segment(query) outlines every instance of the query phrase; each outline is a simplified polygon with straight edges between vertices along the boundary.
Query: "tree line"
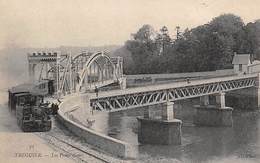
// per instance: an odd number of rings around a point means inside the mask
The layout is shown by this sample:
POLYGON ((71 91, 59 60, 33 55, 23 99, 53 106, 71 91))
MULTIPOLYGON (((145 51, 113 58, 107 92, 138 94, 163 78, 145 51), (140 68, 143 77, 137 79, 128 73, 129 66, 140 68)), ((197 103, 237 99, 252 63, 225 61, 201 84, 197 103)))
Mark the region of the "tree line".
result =
POLYGON ((130 51, 134 63, 131 68, 125 68, 126 74, 154 73, 174 73, 183 72, 206 71, 210 71, 219 69, 232 68, 232 60, 234 52, 252 54, 253 59, 260 59, 260 20, 259 20, 245 24, 240 17, 232 14, 224 14, 212 19, 209 23, 190 29, 186 29, 182 32, 180 32, 180 27, 177 27, 177 33, 175 38, 171 38, 167 27, 163 26, 158 32, 150 25, 147 24, 142 26, 136 33, 132 34, 132 38, 126 41, 125 44, 126 49, 130 51))

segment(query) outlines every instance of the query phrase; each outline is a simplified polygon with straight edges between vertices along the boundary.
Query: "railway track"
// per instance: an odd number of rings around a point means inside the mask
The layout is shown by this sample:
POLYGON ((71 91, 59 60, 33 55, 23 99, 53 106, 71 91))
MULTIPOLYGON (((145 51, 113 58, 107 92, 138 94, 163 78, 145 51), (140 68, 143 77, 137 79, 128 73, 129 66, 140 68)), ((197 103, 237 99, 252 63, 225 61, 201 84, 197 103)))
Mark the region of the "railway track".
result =
POLYGON ((50 134, 46 134, 44 135, 55 139, 56 141, 48 142, 52 145, 67 153, 68 155, 66 156, 74 157, 76 157, 71 159, 75 159, 81 162, 87 163, 92 162, 96 162, 109 163, 111 162, 103 158, 101 158, 91 153, 81 149, 82 148, 80 148, 76 146, 72 144, 74 143, 69 143, 56 136, 50 134), (73 149, 74 150, 72 150, 68 148, 66 146, 67 146, 73 149), (66 147, 65 150, 63 147, 66 147), (61 143, 63 144, 65 145, 61 145, 61 143), (86 157, 87 154, 87 159, 86 157), (91 157, 93 158, 88 158, 91 157))
POLYGON ((70 158, 76 162, 85 163, 93 163, 91 162, 98 163, 124 163, 128 162, 127 160, 123 160, 118 158, 116 158, 108 154, 104 154, 104 153, 98 151, 94 148, 85 143, 82 139, 72 134, 63 126, 57 122, 55 118, 53 118, 53 126, 50 132, 44 132, 34 133, 37 135, 57 150, 57 154, 60 156, 61 155, 70 158))

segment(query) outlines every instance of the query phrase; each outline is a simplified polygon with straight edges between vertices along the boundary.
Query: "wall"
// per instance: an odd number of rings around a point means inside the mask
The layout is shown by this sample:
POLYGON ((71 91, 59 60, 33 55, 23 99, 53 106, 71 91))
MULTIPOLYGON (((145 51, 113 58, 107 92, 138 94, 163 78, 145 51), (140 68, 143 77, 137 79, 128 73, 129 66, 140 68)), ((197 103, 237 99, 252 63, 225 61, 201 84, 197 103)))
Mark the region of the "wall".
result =
POLYGON ((236 72, 238 74, 243 74, 244 72, 249 73, 255 73, 260 71, 260 63, 255 63, 257 64, 243 65, 242 66, 242 72, 239 72, 239 66, 238 64, 234 65, 234 72, 236 72))
POLYGON ((258 72, 260 71, 260 64, 252 64, 254 65, 249 65, 248 68, 249 73, 253 73, 258 72))
POLYGON ((135 158, 136 156, 136 147, 127 143, 113 138, 100 133, 96 132, 93 130, 87 128, 69 119, 65 114, 68 111, 73 107, 72 103, 77 99, 82 99, 82 94, 81 96, 77 96, 65 97, 59 107, 58 116, 59 121, 63 124, 72 132, 76 135, 84 139, 89 144, 97 148, 102 151, 106 152, 119 157, 126 158, 135 158))
POLYGON ((245 73, 243 72, 248 73, 248 65, 242 65, 242 73, 245 73))

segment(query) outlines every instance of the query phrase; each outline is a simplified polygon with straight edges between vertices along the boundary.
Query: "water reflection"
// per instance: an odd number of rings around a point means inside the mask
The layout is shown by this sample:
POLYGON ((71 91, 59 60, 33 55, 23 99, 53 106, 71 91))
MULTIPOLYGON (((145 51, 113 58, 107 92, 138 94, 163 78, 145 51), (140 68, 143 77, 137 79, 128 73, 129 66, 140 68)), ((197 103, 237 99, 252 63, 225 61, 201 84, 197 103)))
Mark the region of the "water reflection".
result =
MULTIPOLYGON (((184 104, 179 104, 176 108, 176 116, 183 121, 182 134, 182 145, 177 146, 165 145, 139 145, 139 160, 144 161, 158 162, 158 160, 178 160, 184 162, 235 162, 233 161, 242 162, 260 162, 260 132, 258 129, 260 126, 260 119, 257 111, 233 111, 233 127, 200 127, 192 124, 192 118, 194 113, 193 104, 192 102, 187 102, 184 104)), ((98 131, 100 131, 113 137, 130 143, 138 145, 137 134, 137 122, 136 117, 144 115, 142 109, 136 109, 123 112, 117 112, 109 114, 107 121, 103 120, 103 123, 107 122, 106 127, 100 124, 104 128, 98 131)))

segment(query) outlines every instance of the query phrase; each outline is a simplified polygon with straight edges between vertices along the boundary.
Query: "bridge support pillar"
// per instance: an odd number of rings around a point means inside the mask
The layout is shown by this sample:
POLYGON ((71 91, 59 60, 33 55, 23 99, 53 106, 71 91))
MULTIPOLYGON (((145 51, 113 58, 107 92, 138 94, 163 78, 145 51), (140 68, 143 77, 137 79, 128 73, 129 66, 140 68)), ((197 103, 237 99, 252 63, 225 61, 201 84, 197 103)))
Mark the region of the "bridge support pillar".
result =
POLYGON ((153 116, 151 109, 150 110, 149 106, 146 106, 144 110, 144 118, 147 119, 151 119, 153 116))
POLYGON ((225 108, 226 107, 225 104, 225 93, 222 92, 216 95, 216 103, 219 108, 225 108))
POLYGON ((193 120, 194 124, 204 126, 232 126, 233 124, 232 113, 233 109, 230 107, 226 107, 225 104, 225 94, 223 93, 219 93, 221 94, 216 95, 216 105, 202 105, 204 104, 199 105, 195 105, 196 112, 194 117, 193 120))
POLYGON ((182 121, 177 119, 174 119, 173 104, 174 103, 168 102, 160 106, 162 107, 162 114, 161 119, 155 119, 147 118, 147 116, 144 116, 144 118, 137 118, 138 120, 138 141, 143 144, 159 144, 168 145, 170 144, 177 145, 181 144, 181 127, 182 121))
POLYGON ((126 77, 122 77, 119 84, 120 84, 120 88, 122 89, 126 89, 126 77))
POLYGON ((174 119, 174 114, 173 107, 174 103, 172 102, 167 102, 163 104, 162 109, 162 120, 169 121, 174 119))

